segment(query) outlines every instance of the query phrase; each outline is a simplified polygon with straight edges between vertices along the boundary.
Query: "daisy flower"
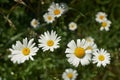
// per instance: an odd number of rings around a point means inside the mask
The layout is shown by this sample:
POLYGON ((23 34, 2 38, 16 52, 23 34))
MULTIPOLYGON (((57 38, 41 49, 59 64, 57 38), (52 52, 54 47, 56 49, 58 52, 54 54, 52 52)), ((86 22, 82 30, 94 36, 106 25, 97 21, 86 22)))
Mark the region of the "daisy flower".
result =
POLYGON ((85 38, 86 41, 92 43, 90 42, 94 42, 94 38, 93 38, 90 36, 85 38))
POLYGON ((77 71, 70 68, 71 69, 66 69, 64 73, 62 74, 62 78, 65 80, 75 80, 78 74, 77 71))
POLYGON ((74 65, 76 68, 79 64, 80 63, 82 64, 80 65, 84 65, 82 66, 87 65, 89 64, 91 59, 91 55, 89 51, 90 50, 87 50, 88 45, 89 47, 89 43, 86 43, 88 42, 84 39, 80 40, 81 39, 77 39, 77 43, 76 44, 74 40, 72 40, 70 41, 67 46, 68 46, 68 47, 65 52, 65 53, 69 53, 65 55, 67 56, 65 57, 68 57, 68 61, 69 63, 74 65))
POLYGON ((97 45, 93 42, 89 42, 89 46, 85 49, 88 50, 89 53, 91 53, 95 50, 97 49, 97 45))
POLYGON ((33 28, 35 28, 39 25, 39 21, 35 19, 32 19, 32 21, 30 23, 33 28))
POLYGON ((87 50, 91 53, 95 50, 97 49, 97 45, 95 43, 93 38, 91 37, 86 37, 85 40, 89 43, 89 47, 88 45, 87 50))
POLYGON ((27 38, 25 38, 24 40, 23 38, 23 43, 19 42, 21 41, 16 41, 16 44, 11 46, 13 47, 8 50, 10 50, 12 54, 11 53, 8 57, 12 59, 10 60, 14 63, 19 63, 17 64, 23 63, 27 60, 32 59, 30 60, 34 60, 32 56, 35 56, 37 51, 40 49, 37 47, 35 47, 35 43, 33 43, 34 39, 30 39, 30 40, 29 42, 27 38))
POLYGON ((53 52, 55 50, 53 49, 59 48, 59 41, 61 40, 59 36, 58 38, 56 32, 52 30, 51 33, 47 31, 48 32, 44 32, 44 36, 43 33, 40 37, 39 42, 39 44, 40 42, 39 47, 43 49, 43 51, 49 50, 53 52))
POLYGON ((68 26, 69 26, 69 30, 73 31, 77 29, 77 24, 74 22, 70 22, 68 26))
POLYGON ((110 64, 110 53, 109 53, 105 50, 103 49, 98 50, 94 51, 93 55, 93 59, 92 59, 94 64, 97 63, 97 67, 104 66, 104 67, 108 64, 110 64))
POLYGON ((111 24, 111 21, 107 20, 105 20, 101 23, 101 27, 100 30, 102 31, 104 29, 107 31, 109 31, 109 28, 111 24))
POLYGON ((54 15, 55 17, 59 17, 63 14, 64 10, 64 8, 63 8, 57 3, 55 3, 53 2, 48 9, 48 11, 54 15))
POLYGON ((43 17, 45 21, 45 22, 50 23, 51 23, 55 20, 55 16, 53 14, 49 13, 45 13, 43 16, 43 17))
POLYGON ((63 10, 64 8, 64 12, 68 11, 68 7, 66 3, 60 3, 60 5, 62 8, 63 10))
POLYGON ((102 12, 98 12, 96 15, 96 21, 100 23, 104 21, 102 20, 107 20, 107 18, 105 17, 107 17, 106 13, 102 12))

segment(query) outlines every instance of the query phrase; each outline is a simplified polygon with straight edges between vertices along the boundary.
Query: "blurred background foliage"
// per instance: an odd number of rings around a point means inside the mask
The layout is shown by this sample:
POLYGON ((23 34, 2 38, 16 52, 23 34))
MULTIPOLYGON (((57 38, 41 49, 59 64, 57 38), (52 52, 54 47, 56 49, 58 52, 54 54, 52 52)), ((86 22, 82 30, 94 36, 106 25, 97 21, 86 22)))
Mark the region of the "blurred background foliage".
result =
POLYGON ((77 80, 120 80, 120 76, 119 78, 120 72, 120 0, 23 0, 23 3, 19 2, 15 2, 14 0, 0 0, 0 74, 1 80, 62 80, 61 76, 65 69, 67 68, 71 68, 76 69, 79 75, 78 74, 77 80), (111 52, 111 64, 106 66, 105 68, 101 67, 102 68, 97 68, 96 65, 91 64, 87 66, 80 66, 76 68, 68 63, 65 53, 66 46, 69 41, 73 39, 83 38, 87 37, 90 36, 94 38, 96 43, 98 46, 98 48, 102 48, 106 49, 110 54, 111 52), (35 61, 26 61, 25 63, 21 64, 13 64, 8 57, 10 53, 9 48, 13 45, 11 44, 15 44, 16 40, 21 40, 26 37, 30 38, 34 38, 37 44, 37 38, 38 40, 40 34, 48 30, 53 30, 57 31, 58 35, 62 36, 62 40, 60 41, 60 45, 61 47, 53 52, 47 51, 43 53, 40 49, 36 56, 34 56, 35 61), (68 6, 69 10, 59 18, 58 18, 51 24, 46 24, 43 19, 43 14, 46 13, 49 6, 52 2, 62 3, 66 3, 68 6), (98 12, 101 11, 105 12, 108 16, 107 18, 112 21, 112 24, 109 32, 99 30, 100 26, 95 20, 95 16, 97 12, 98 12), (78 24, 78 28, 77 30, 73 32, 68 29, 68 25, 72 20, 78 24), (30 22, 34 17, 40 21, 40 25, 38 28, 34 29, 34 28, 30 26, 30 22))

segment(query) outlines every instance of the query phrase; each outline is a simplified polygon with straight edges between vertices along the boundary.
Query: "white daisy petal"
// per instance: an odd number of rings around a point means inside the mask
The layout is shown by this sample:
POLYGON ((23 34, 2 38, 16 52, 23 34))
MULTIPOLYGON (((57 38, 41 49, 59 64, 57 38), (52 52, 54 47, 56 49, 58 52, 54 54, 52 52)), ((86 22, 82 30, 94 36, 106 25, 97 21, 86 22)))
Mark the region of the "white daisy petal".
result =
POLYGON ((39 41, 39 47, 42 48, 43 51, 45 51, 49 50, 53 52, 55 50, 53 49, 59 48, 59 41, 61 40, 59 36, 58 38, 57 35, 55 31, 51 31, 51 33, 47 31, 47 32, 44 33, 44 35, 42 35, 38 38, 41 38, 37 41, 39 41))
POLYGON ((34 28, 38 27, 40 23, 39 22, 39 21, 35 19, 31 19, 33 20, 30 22, 30 25, 34 28))
POLYGON ((66 57, 68 58, 68 62, 71 64, 72 64, 76 67, 78 67, 79 63, 81 63, 81 65, 88 65, 90 63, 91 57, 91 53, 89 53, 87 52, 87 48, 89 45, 85 39, 79 40, 81 39, 77 39, 77 43, 76 44, 74 40, 72 40, 70 41, 67 46, 68 46, 68 47, 65 52, 66 54, 67 52, 66 57))
POLYGON ((105 17, 107 17, 106 13, 102 12, 98 12, 96 15, 96 21, 100 23, 104 21, 102 20, 107 20, 107 18, 105 17))
POLYGON ((64 73, 63 71, 62 78, 65 80, 75 80, 76 79, 78 74, 77 71, 70 68, 68 69, 66 69, 64 73))
POLYGON ((36 43, 33 43, 33 39, 32 38, 29 42, 26 37, 24 40, 23 38, 23 44, 19 41, 16 42, 16 45, 13 45, 11 49, 10 47, 10 50, 12 54, 11 53, 8 57, 12 59, 10 60, 14 63, 19 63, 17 64, 23 63, 27 60, 31 59, 32 60, 33 60, 32 56, 34 56, 38 50, 39 48, 33 46, 35 45, 32 45, 36 43), (31 46, 32 46, 32 47, 31 48, 31 46), (12 50, 12 48, 13 48, 13 49, 12 50))
POLYGON ((111 21, 109 20, 103 20, 101 24, 100 31, 101 29, 101 31, 105 29, 107 31, 109 31, 109 28, 111 24, 111 21))
POLYGON ((69 30, 73 31, 77 29, 77 24, 74 22, 70 22, 68 26, 69 26, 69 30))
POLYGON ((48 24, 53 22, 55 20, 55 16, 53 14, 49 13, 45 13, 43 16, 43 17, 46 23, 47 21, 48 24))
POLYGON ((101 50, 95 50, 93 54, 93 58, 92 61, 93 59, 93 64, 97 63, 97 67, 103 66, 104 67, 108 64, 110 64, 110 53, 107 53, 107 51, 103 49, 99 49, 101 50))
POLYGON ((59 17, 63 14, 65 10, 60 4, 56 3, 53 2, 48 9, 48 11, 56 17, 59 17))

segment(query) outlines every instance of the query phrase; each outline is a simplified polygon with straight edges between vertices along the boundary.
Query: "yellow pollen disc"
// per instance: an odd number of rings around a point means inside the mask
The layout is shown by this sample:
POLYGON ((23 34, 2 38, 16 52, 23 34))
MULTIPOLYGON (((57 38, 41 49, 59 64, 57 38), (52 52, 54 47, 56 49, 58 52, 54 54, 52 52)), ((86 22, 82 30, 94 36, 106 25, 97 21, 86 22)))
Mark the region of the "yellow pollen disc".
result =
POLYGON ((72 28, 74 28, 74 25, 69 26, 72 28))
POLYGON ((52 20, 52 17, 50 16, 48 16, 48 20, 52 20))
POLYGON ((54 10, 54 14, 57 15, 61 14, 60 13, 60 11, 61 10, 58 9, 54 10))
POLYGON ((69 79, 70 77, 70 80, 73 76, 73 74, 72 73, 68 73, 67 75, 69 79))
POLYGON ((23 48, 22 53, 24 53, 22 54, 26 56, 29 55, 30 51, 30 49, 28 48, 23 48))
POLYGON ((100 19, 103 20, 104 18, 104 16, 100 16, 100 19))
POLYGON ((105 27, 107 26, 107 23, 106 22, 102 22, 102 26, 105 27))
POLYGON ((104 55, 99 55, 98 59, 101 61, 103 61, 105 59, 104 55))
POLYGON ((74 52, 74 53, 76 56, 76 57, 80 58, 84 57, 85 53, 85 52, 84 48, 78 47, 77 47, 74 52))
POLYGON ((36 21, 34 21, 33 24, 36 25, 39 23, 36 21))
POLYGON ((54 45, 54 41, 52 40, 48 40, 47 43, 48 46, 53 46, 54 45))

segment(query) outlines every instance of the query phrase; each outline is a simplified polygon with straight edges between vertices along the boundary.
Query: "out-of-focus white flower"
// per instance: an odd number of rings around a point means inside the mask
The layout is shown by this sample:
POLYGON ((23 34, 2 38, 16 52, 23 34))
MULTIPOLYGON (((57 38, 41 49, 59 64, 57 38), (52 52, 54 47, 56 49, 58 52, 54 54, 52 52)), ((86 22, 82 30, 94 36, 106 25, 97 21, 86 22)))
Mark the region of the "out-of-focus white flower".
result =
POLYGON ((64 12, 68 11, 68 7, 66 3, 60 3, 60 5, 64 10, 64 12))
POLYGON ((66 69, 64 73, 62 74, 62 78, 65 80, 75 80, 78 74, 77 71, 70 68, 71 69, 66 69))
POLYGON ((62 8, 64 7, 62 7, 57 3, 55 3, 53 2, 48 9, 49 13, 53 14, 55 17, 59 17, 63 14, 65 10, 62 8))
POLYGON ((105 20, 107 20, 107 16, 106 13, 102 12, 98 12, 96 15, 96 21, 100 23, 104 21, 105 20))
POLYGON ((43 16, 43 17, 45 21, 45 22, 50 23, 51 23, 55 20, 55 16, 53 14, 49 13, 45 13, 43 16))
POLYGON ((90 45, 85 49, 88 50, 89 53, 93 53, 93 51, 97 49, 97 45, 93 42, 92 42, 88 44, 90 45))
POLYGON ((88 45, 87 49, 90 53, 94 53, 92 52, 97 49, 97 45, 95 43, 93 38, 91 37, 86 37, 85 40, 89 43, 89 47, 88 45))
POLYGON ((104 20, 101 24, 101 28, 100 29, 101 31, 105 29, 107 31, 109 31, 109 28, 111 24, 111 21, 107 20, 104 20))
POLYGON ((70 22, 68 26, 69 26, 69 30, 73 31, 77 29, 77 24, 74 22, 70 22))
POLYGON ((86 41, 92 43, 90 42, 94 42, 94 38, 93 38, 90 36, 85 38, 86 41))
POLYGON ((32 19, 32 21, 30 23, 33 28, 35 28, 40 24, 38 20, 34 19, 32 19))

